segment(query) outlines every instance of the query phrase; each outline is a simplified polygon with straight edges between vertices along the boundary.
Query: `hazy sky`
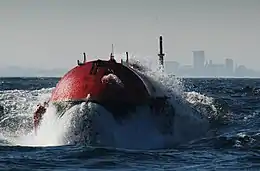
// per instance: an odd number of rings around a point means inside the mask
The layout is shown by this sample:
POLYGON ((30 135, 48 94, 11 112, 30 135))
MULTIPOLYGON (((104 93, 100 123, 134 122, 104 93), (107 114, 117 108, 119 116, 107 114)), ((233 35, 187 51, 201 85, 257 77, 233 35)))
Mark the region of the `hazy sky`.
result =
POLYGON ((205 50, 206 58, 211 58, 216 63, 223 63, 225 58, 229 57, 234 59, 236 63, 245 65, 251 68, 260 70, 259 66, 260 56, 260 0, 139 0, 60 0, 2 0, 0 3, 0 67, 12 65, 19 66, 44 68, 48 69, 58 67, 71 67, 76 65, 76 59, 82 59, 82 52, 85 51, 90 59, 98 57, 102 59, 108 58, 111 51, 111 44, 114 44, 116 53, 123 53, 126 51, 139 56, 155 58, 158 51, 158 39, 159 35, 164 35, 164 44, 166 56, 166 60, 175 60, 185 64, 192 64, 192 50, 205 50))

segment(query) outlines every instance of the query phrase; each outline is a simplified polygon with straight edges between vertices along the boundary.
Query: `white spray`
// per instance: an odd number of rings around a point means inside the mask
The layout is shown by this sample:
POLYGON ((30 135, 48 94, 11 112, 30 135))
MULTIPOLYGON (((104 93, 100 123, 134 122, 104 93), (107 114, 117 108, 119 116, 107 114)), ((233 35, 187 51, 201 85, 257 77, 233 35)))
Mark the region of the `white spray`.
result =
MULTIPOLYGON (((91 131, 87 132, 87 138, 95 140, 97 145, 121 148, 148 149, 163 148, 166 146, 178 143, 184 143, 192 139, 198 138, 206 132, 208 127, 208 122, 201 114, 194 110, 191 106, 183 97, 182 85, 180 80, 175 78, 170 77, 165 74, 155 70, 144 73, 152 78, 155 82, 162 84, 157 86, 164 85, 162 89, 167 95, 171 97, 170 102, 175 110, 175 117, 170 118, 165 115, 151 117, 151 112, 149 108, 145 106, 136 110, 137 112, 130 114, 128 119, 122 120, 119 122, 114 119, 113 115, 97 104, 87 103, 76 105, 71 108, 60 118, 57 117, 55 107, 50 105, 45 115, 36 137, 32 132, 24 134, 21 134, 17 137, 8 140, 14 145, 35 146, 57 146, 71 143, 78 139, 78 135, 73 131, 78 129, 78 122, 75 122, 75 118, 85 117, 89 120, 91 120, 91 131), (160 129, 168 119, 172 119, 174 123, 173 134, 162 134, 160 129)), ((26 103, 25 100, 32 105, 24 110, 23 114, 31 117, 37 103, 43 101, 50 96, 51 89, 46 92, 45 90, 28 92, 23 91, 21 96, 25 99, 15 103, 26 103)), ((10 95, 12 93, 6 93, 10 95)))

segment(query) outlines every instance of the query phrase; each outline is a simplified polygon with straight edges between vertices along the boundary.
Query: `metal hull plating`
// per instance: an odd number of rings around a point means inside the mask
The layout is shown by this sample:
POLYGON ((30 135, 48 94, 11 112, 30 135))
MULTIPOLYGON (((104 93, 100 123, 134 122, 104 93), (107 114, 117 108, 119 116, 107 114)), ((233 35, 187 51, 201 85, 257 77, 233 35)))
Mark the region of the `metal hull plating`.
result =
MULTIPOLYGON (((148 105, 153 109, 157 111, 164 109, 167 104, 167 97, 163 94, 157 95, 157 88, 147 77, 136 69, 130 66, 128 62, 128 52, 126 62, 117 63, 114 59, 113 53, 111 53, 110 60, 97 60, 86 62, 86 57, 84 52, 84 59, 83 63, 78 62, 78 66, 72 69, 61 78, 48 101, 55 104, 65 102, 81 102, 88 101, 100 104, 116 116, 124 117, 129 111, 133 111, 137 106, 148 105)), ((160 36, 160 63, 163 65, 162 38, 160 36)), ((41 120, 43 113, 38 109, 34 114, 38 121, 41 120)), ((142 67, 138 66, 136 67, 140 69, 142 67)), ((35 123, 36 127, 39 125, 35 123)))

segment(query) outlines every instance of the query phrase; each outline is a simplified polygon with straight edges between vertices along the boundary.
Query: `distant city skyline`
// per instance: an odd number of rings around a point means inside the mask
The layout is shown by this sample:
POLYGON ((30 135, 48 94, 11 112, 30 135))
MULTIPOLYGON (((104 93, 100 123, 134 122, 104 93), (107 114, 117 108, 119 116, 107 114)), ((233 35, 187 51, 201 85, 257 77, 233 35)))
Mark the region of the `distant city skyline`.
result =
MULTIPOLYGON (((248 68, 242 64, 236 64, 234 60, 230 58, 227 58, 220 63, 214 63, 214 61, 207 56, 205 56, 205 52, 201 50, 197 51, 192 51, 193 56, 191 56, 192 64, 182 64, 177 61, 171 61, 167 60, 167 53, 164 59, 164 68, 165 72, 169 74, 173 74, 177 76, 186 77, 260 77, 260 70, 256 71, 252 69, 248 68)), ((67 73, 71 68, 65 68, 61 66, 54 69, 44 69, 32 67, 6 66, 6 67, 0 68, 0 77, 60 77, 67 73)), ((117 61, 119 63, 121 59, 125 60, 123 56, 115 56, 117 61)), ((155 62, 159 65, 159 58, 157 55, 157 59, 151 63, 155 62)), ((77 66, 75 60, 75 62, 73 67, 77 66)))
POLYGON ((165 71, 169 74, 173 74, 177 76, 198 77, 260 77, 260 71, 251 69, 242 64, 237 64, 234 60, 230 58, 226 58, 222 63, 214 63, 212 59, 210 59, 210 57, 205 56, 205 52, 202 50, 198 50, 200 51, 192 51, 193 55, 192 58, 194 63, 190 64, 182 64, 177 61, 165 61, 165 71))

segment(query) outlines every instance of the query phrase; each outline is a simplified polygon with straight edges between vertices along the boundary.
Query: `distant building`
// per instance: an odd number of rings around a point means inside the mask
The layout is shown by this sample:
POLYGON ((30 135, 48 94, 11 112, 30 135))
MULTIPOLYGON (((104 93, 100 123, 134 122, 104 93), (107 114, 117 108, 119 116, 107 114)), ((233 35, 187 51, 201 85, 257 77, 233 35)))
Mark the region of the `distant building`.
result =
POLYGON ((223 64, 211 64, 213 65, 209 65, 211 66, 209 67, 211 76, 215 77, 218 76, 226 76, 225 67, 225 65, 223 64))
POLYGON ((241 77, 248 76, 248 69, 243 65, 239 65, 236 69, 235 71, 236 75, 236 76, 241 77))
POLYGON ((181 76, 186 76, 184 77, 191 76, 195 76, 191 73, 194 73, 192 72, 193 70, 193 66, 191 65, 184 65, 180 67, 179 68, 179 72, 181 76))
POLYGON ((232 76, 234 71, 234 63, 232 59, 227 59, 225 60, 225 64, 226 72, 227 76, 232 76))
POLYGON ((209 62, 209 65, 213 65, 213 63, 211 59, 209 62))
POLYGON ((204 69, 205 59, 204 51, 193 51, 193 65, 194 71, 196 75, 203 75, 204 73, 203 74, 204 69))
POLYGON ((174 61, 165 61, 165 71, 169 74, 178 74, 178 72, 180 65, 178 62, 174 61))

